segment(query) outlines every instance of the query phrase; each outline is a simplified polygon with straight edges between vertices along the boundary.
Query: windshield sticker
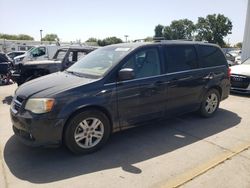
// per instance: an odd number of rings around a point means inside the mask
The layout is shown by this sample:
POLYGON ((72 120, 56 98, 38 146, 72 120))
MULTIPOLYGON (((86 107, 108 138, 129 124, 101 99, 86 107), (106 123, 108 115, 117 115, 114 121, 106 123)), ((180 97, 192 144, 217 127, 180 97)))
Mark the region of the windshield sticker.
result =
POLYGON ((116 48, 115 51, 125 52, 130 50, 130 48, 116 48))

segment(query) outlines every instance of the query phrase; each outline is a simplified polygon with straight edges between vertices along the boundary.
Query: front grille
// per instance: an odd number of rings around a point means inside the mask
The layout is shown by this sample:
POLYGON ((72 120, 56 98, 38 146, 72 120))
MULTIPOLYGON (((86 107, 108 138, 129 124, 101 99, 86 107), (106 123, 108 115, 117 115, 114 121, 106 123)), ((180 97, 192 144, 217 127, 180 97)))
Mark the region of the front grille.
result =
POLYGON ((245 89, 249 86, 250 80, 250 78, 246 77, 247 76, 236 75, 232 75, 231 78, 231 86, 237 88, 245 89))

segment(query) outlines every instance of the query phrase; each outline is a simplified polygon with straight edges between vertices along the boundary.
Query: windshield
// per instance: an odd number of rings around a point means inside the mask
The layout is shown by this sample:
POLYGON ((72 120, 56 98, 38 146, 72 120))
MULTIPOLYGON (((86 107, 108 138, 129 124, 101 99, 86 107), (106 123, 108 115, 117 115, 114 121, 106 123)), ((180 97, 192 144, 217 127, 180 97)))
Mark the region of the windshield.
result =
POLYGON ((62 50, 58 50, 55 55, 53 59, 57 60, 62 61, 65 56, 65 55, 67 51, 67 49, 60 49, 62 50))
POLYGON ((74 72, 82 74, 91 75, 101 77, 112 68, 115 64, 129 53, 131 49, 129 48, 120 47, 112 46, 107 46, 109 47, 104 47, 96 50, 87 55, 83 58, 81 59, 69 68, 66 70, 69 72, 74 72))
POLYGON ((250 66, 250 58, 246 60, 243 64, 249 64, 250 66))

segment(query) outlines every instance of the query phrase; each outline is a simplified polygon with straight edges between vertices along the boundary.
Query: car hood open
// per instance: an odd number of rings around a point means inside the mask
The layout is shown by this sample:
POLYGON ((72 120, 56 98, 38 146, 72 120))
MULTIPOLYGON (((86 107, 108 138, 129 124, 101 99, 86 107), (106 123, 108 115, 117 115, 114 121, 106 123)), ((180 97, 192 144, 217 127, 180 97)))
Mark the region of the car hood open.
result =
POLYGON ((25 83, 19 87, 16 91, 16 95, 18 96, 22 96, 23 99, 28 98, 32 96, 35 97, 49 97, 61 91, 63 91, 67 89, 72 88, 90 83, 95 81, 98 79, 92 79, 78 76, 65 72, 59 72, 51 74, 41 77, 38 78, 25 83))
POLYGON ((236 65, 231 67, 231 73, 233 74, 237 74, 241 75, 250 76, 250 65, 248 64, 245 65, 243 64, 239 65, 236 65))

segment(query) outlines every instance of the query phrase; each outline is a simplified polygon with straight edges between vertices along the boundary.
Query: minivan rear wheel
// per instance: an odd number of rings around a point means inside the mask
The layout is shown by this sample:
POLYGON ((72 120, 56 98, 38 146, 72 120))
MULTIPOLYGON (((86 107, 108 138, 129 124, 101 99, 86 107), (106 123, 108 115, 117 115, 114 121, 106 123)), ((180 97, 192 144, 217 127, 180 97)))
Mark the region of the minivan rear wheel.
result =
POLYGON ((93 152, 99 149, 105 144, 109 137, 110 136, 111 128, 109 120, 106 116, 106 115, 99 111, 95 110, 88 110, 90 111, 86 111, 76 114, 68 123, 64 133, 64 140, 65 144, 69 150, 76 154, 85 154, 93 152))
POLYGON ((210 117, 214 115, 217 110, 219 106, 220 100, 220 95, 218 91, 219 90, 214 89, 210 89, 206 94, 204 98, 203 99, 200 109, 200 112, 201 116, 206 117, 210 117))

